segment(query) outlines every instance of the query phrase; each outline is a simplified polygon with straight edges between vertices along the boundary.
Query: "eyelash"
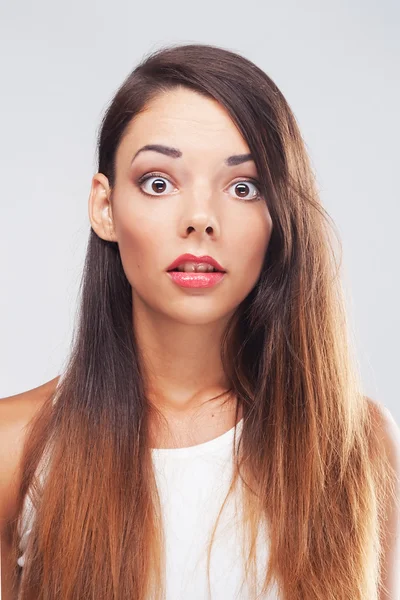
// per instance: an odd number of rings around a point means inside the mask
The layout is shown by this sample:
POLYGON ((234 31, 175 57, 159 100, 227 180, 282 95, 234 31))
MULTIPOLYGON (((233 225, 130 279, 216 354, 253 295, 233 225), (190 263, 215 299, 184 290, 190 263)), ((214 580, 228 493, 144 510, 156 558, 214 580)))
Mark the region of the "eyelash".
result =
MULTIPOLYGON (((141 189, 141 187, 149 178, 156 177, 167 180, 170 184, 171 183, 168 178, 156 172, 151 172, 153 173, 148 173, 142 176, 136 180, 136 184, 140 192, 144 195, 148 196, 152 196, 163 195, 161 194, 149 194, 141 189)), ((261 199, 261 193, 259 188, 260 184, 259 184, 258 180, 251 178, 240 180, 233 183, 232 185, 242 183, 248 182, 253 184, 257 189, 257 195, 253 198, 245 199, 237 197, 237 199, 241 199, 245 202, 253 202, 261 199)))

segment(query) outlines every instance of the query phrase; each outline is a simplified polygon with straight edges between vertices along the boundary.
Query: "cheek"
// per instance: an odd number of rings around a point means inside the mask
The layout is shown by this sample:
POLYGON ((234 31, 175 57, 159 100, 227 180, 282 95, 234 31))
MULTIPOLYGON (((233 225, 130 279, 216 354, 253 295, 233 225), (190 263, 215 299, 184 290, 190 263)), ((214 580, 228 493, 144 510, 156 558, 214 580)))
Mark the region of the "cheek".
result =
POLYGON ((148 280, 152 272, 157 269, 160 258, 160 244, 164 243, 160 237, 161 232, 154 231, 154 227, 150 230, 149 226, 139 220, 136 220, 128 226, 126 224, 119 228, 118 239, 119 249, 124 270, 128 280, 133 287, 141 286, 140 282, 144 280, 148 280))
POLYGON ((246 281, 250 279, 258 278, 263 264, 264 258, 272 232, 272 220, 266 208, 260 213, 261 211, 242 220, 240 226, 235 228, 235 234, 230 238, 235 241, 230 245, 232 250, 229 253, 231 263, 240 267, 246 281))

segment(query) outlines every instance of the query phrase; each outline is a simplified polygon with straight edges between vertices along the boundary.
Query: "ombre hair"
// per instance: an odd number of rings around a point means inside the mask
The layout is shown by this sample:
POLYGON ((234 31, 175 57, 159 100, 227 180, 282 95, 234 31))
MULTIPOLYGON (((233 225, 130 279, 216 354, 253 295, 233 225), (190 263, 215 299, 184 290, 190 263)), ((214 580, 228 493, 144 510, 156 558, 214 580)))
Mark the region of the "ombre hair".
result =
MULTIPOLYGON (((249 60, 229 50, 206 44, 171 45, 145 56, 120 87, 104 113, 98 139, 98 169, 114 188, 116 173, 115 155, 130 123, 157 96, 180 86, 217 101, 224 107, 246 141, 255 160, 262 197, 267 204, 273 226, 260 277, 230 320, 221 344, 221 357, 230 387, 243 411, 242 435, 234 452, 234 474, 227 498, 240 486, 248 551, 243 543, 243 562, 249 582, 255 580, 257 534, 266 529, 269 539, 268 561, 263 567, 263 594, 275 583, 284 600, 377 600, 381 580, 382 533, 386 500, 393 491, 394 475, 373 424, 373 402, 363 395, 347 319, 341 282, 338 235, 319 198, 316 182, 299 128, 286 99, 270 77, 249 60)), ((161 505, 154 474, 149 439, 150 402, 146 398, 143 363, 132 323, 132 290, 122 266, 118 243, 102 240, 91 227, 80 292, 80 311, 66 368, 55 394, 46 400, 30 422, 24 448, 16 518, 12 523, 15 585, 19 600, 122 600, 162 600, 165 596, 165 552, 161 505), (18 547, 17 525, 29 489, 36 511, 23 570, 17 565, 18 547), (44 480, 38 481, 37 469, 47 451, 50 459, 44 480)), ((207 550, 209 567, 213 538, 207 550)))

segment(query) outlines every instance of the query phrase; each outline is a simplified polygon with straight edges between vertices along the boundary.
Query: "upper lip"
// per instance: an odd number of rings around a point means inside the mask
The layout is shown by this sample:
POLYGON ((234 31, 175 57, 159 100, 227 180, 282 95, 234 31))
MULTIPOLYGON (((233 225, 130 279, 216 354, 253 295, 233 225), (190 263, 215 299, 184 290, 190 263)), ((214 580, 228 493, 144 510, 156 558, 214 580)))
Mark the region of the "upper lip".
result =
POLYGON ((182 254, 174 260, 172 264, 166 269, 169 271, 174 269, 178 267, 183 263, 187 262, 200 263, 206 263, 210 265, 220 272, 225 272, 224 268, 211 256, 196 256, 192 254, 182 254))

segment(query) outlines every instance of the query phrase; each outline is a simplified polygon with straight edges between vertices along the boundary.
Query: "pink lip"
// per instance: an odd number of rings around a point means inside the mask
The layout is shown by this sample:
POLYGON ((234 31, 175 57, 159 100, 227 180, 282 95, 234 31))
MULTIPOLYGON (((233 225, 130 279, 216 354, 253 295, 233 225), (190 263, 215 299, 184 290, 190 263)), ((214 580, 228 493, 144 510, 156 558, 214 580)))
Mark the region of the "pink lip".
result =
POLYGON ((224 268, 212 257, 208 256, 196 256, 192 254, 183 254, 176 258, 167 269, 167 272, 177 268, 181 264, 184 262, 207 263, 216 269, 221 272, 225 272, 224 268))
POLYGON ((182 287, 191 288, 202 288, 211 287, 217 284, 225 276, 225 272, 189 272, 191 273, 176 271, 169 271, 168 274, 174 282, 182 287))

